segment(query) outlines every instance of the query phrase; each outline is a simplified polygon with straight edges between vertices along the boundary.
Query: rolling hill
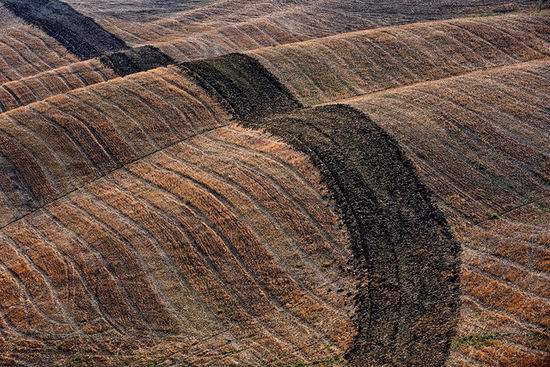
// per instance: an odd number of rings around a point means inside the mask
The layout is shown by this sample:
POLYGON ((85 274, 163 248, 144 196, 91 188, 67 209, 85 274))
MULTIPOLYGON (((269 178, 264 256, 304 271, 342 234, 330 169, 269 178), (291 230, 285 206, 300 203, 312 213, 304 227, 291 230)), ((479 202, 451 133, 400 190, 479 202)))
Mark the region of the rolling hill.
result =
POLYGON ((305 0, 279 1, 198 0, 192 1, 0 0, 0 205, 0 366, 546 366, 550 361, 549 335, 550 175, 550 13, 531 2, 446 0, 434 4, 418 1, 305 0))

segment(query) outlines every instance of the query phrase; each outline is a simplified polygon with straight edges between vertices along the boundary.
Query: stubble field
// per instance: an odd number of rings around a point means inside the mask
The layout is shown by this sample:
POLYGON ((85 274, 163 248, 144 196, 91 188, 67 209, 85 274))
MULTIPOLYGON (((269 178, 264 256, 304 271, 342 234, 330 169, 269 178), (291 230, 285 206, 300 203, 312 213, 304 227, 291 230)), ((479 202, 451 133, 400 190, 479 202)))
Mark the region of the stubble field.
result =
POLYGON ((0 0, 0 349, 0 366, 544 366, 550 364, 550 274, 550 134, 550 13, 529 1, 442 1, 428 6, 424 1, 222 1, 0 0))

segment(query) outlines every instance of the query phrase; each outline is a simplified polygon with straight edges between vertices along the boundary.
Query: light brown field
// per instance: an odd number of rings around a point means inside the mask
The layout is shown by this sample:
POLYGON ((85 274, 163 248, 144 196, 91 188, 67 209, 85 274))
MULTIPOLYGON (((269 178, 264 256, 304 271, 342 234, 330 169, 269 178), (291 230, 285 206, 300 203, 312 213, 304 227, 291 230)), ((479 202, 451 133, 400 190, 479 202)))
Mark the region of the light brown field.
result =
POLYGON ((350 31, 434 19, 450 18, 462 15, 518 10, 534 5, 528 1, 518 1, 514 4, 504 1, 494 1, 490 4, 470 4, 466 1, 444 1, 439 4, 427 4, 423 1, 396 1, 389 3, 374 1, 340 0, 276 1, 243 1, 235 0, 213 1, 195 1, 190 4, 168 4, 165 8, 170 8, 174 11, 161 17, 154 16, 148 19, 146 14, 138 14, 139 7, 131 9, 111 6, 110 2, 98 1, 84 3, 75 0, 67 2, 95 19, 106 29, 125 40, 129 45, 153 44, 178 61, 184 61, 215 56, 227 53, 312 39, 350 31), (188 7, 183 9, 177 7, 188 7))
POLYGON ((451 367, 547 367, 550 361, 550 14, 529 0, 376 1, 372 0, 226 0, 156 1, 71 0, 43 3, 21 0, 0 0, 0 21, 0 367, 137 366, 394 366, 451 367), (60 13, 55 33, 41 16, 66 3, 74 8, 60 13), (44 6, 22 14, 24 6, 44 6), (87 56, 85 44, 97 52, 87 56))
POLYGON ((303 104, 312 105, 345 99, 396 87, 463 74, 471 71, 539 59, 550 55, 549 41, 550 25, 546 14, 519 14, 481 18, 471 18, 421 23, 349 33, 276 47, 263 48, 249 53, 280 79, 303 104))
POLYGON ((547 287, 550 269, 548 197, 550 190, 548 131, 550 126, 545 100, 550 96, 549 70, 550 60, 545 59, 387 91, 354 99, 349 103, 367 113, 371 118, 397 138, 413 161, 420 175, 436 196, 436 201, 447 215, 458 239, 462 244, 462 309, 458 332, 449 365, 467 365, 544 366, 548 359, 550 301, 547 287), (476 338, 484 340, 480 345, 470 342, 476 338))
POLYGON ((351 317, 353 281, 344 271, 351 255, 345 232, 339 229, 339 220, 321 197, 327 193, 317 172, 306 157, 267 135, 231 125, 194 137, 114 172, 2 229, 0 235, 2 286, 5 291, 0 322, 19 362, 29 362, 53 352, 51 363, 55 362, 55 351, 64 346, 78 351, 82 358, 91 353, 97 362, 112 365, 135 361, 136 355, 107 356, 113 348, 141 348, 139 353, 162 360, 170 356, 198 365, 227 364, 237 361, 258 365, 297 360, 320 360, 342 353, 352 340, 355 330, 351 317))
POLYGON ((3 112, 30 104, 54 96, 65 93, 94 84, 106 81, 116 77, 113 71, 95 59, 74 63, 69 65, 35 74, 31 76, 0 85, 0 108, 3 112))
POLYGON ((215 100, 195 85, 177 68, 160 68, 121 79, 117 79, 83 88, 19 108, 0 115, 0 151, 3 161, 2 199, 0 223, 5 224, 119 167, 198 133, 227 123, 228 117, 215 100))
POLYGON ((54 39, 50 37, 34 26, 17 24, 17 25, 4 29, 0 35, 0 84, 30 76, 45 71, 67 65, 78 60, 75 56, 71 54, 61 45, 54 39))

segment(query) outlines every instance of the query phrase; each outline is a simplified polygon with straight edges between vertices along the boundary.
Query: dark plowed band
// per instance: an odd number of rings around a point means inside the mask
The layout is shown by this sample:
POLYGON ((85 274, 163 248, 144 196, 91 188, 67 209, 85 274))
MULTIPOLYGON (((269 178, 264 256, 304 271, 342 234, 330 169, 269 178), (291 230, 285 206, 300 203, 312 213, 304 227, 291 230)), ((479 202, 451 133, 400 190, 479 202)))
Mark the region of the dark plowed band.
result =
POLYGON ((13 207, 23 211, 29 211, 35 209, 39 204, 32 190, 27 183, 24 178, 14 165, 3 155, 0 149, 0 189, 8 199, 13 207))
POLYGON ((148 45, 99 57, 101 62, 112 69, 120 76, 126 76, 135 73, 149 70, 155 68, 169 65, 176 63, 173 59, 163 53, 155 47, 148 45))
POLYGON ((328 187, 332 189, 335 200, 349 231, 355 256, 357 274, 363 286, 357 297, 357 325, 359 333, 348 354, 351 363, 361 366, 442 366, 446 359, 455 327, 459 298, 458 274, 459 244, 454 241, 443 216, 432 204, 429 193, 419 180, 411 163, 404 156, 396 142, 365 115, 349 107, 334 105, 298 111, 255 122, 246 122, 250 127, 263 128, 283 138, 297 149, 309 155, 320 170, 328 187))
POLYGON ((299 103, 281 83, 256 60, 243 54, 230 54, 212 59, 191 62, 180 64, 180 67, 191 71, 200 85, 208 91, 222 98, 236 117, 244 119, 267 116, 288 111, 300 107, 299 103))
POLYGON ((107 53, 112 53, 128 48, 124 41, 105 30, 92 19, 81 14, 66 3, 56 0, 0 0, 6 7, 19 17, 31 24, 35 25, 41 29, 50 36, 54 38, 71 52, 80 58, 85 59, 97 57, 107 53))

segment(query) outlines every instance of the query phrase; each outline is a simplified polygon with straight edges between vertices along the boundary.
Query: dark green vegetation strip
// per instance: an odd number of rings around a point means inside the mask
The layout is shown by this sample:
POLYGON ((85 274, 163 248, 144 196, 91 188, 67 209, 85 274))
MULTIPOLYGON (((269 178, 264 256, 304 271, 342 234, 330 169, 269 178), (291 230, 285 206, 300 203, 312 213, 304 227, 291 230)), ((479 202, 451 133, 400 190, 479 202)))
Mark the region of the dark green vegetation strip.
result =
POLYGON ((498 343, 498 341, 506 336, 501 334, 470 334, 454 338, 451 345, 453 350, 458 350, 468 348, 482 349, 498 343))
POLYGON ((267 116, 292 110, 302 106, 279 81, 256 60, 246 55, 234 53, 211 59, 197 61, 180 64, 181 67, 191 72, 199 85, 211 93, 221 98, 235 118, 246 119, 267 116))
POLYGON ((57 0, 0 0, 6 7, 23 20, 40 28, 47 34, 55 39, 64 46, 71 52, 81 59, 88 59, 129 48, 124 41, 105 30, 92 19, 81 14, 64 2, 57 0))
POLYGON ((459 299, 458 269, 459 245, 452 237, 445 219, 432 203, 429 192, 419 180, 410 161, 406 159, 397 142, 362 113, 348 106, 332 105, 296 111, 262 120, 244 122, 248 127, 263 128, 284 139, 297 149, 309 155, 322 174, 326 184, 332 191, 338 208, 350 233, 357 276, 362 282, 356 301, 358 307, 356 320, 359 333, 347 356, 353 365, 364 366, 442 366, 447 358, 456 323, 459 299))
POLYGON ((112 69, 120 76, 126 76, 135 73, 145 71, 159 67, 170 65, 176 63, 173 59, 165 54, 155 47, 147 45, 148 46, 144 46, 106 55, 100 57, 100 61, 107 66, 112 69))

